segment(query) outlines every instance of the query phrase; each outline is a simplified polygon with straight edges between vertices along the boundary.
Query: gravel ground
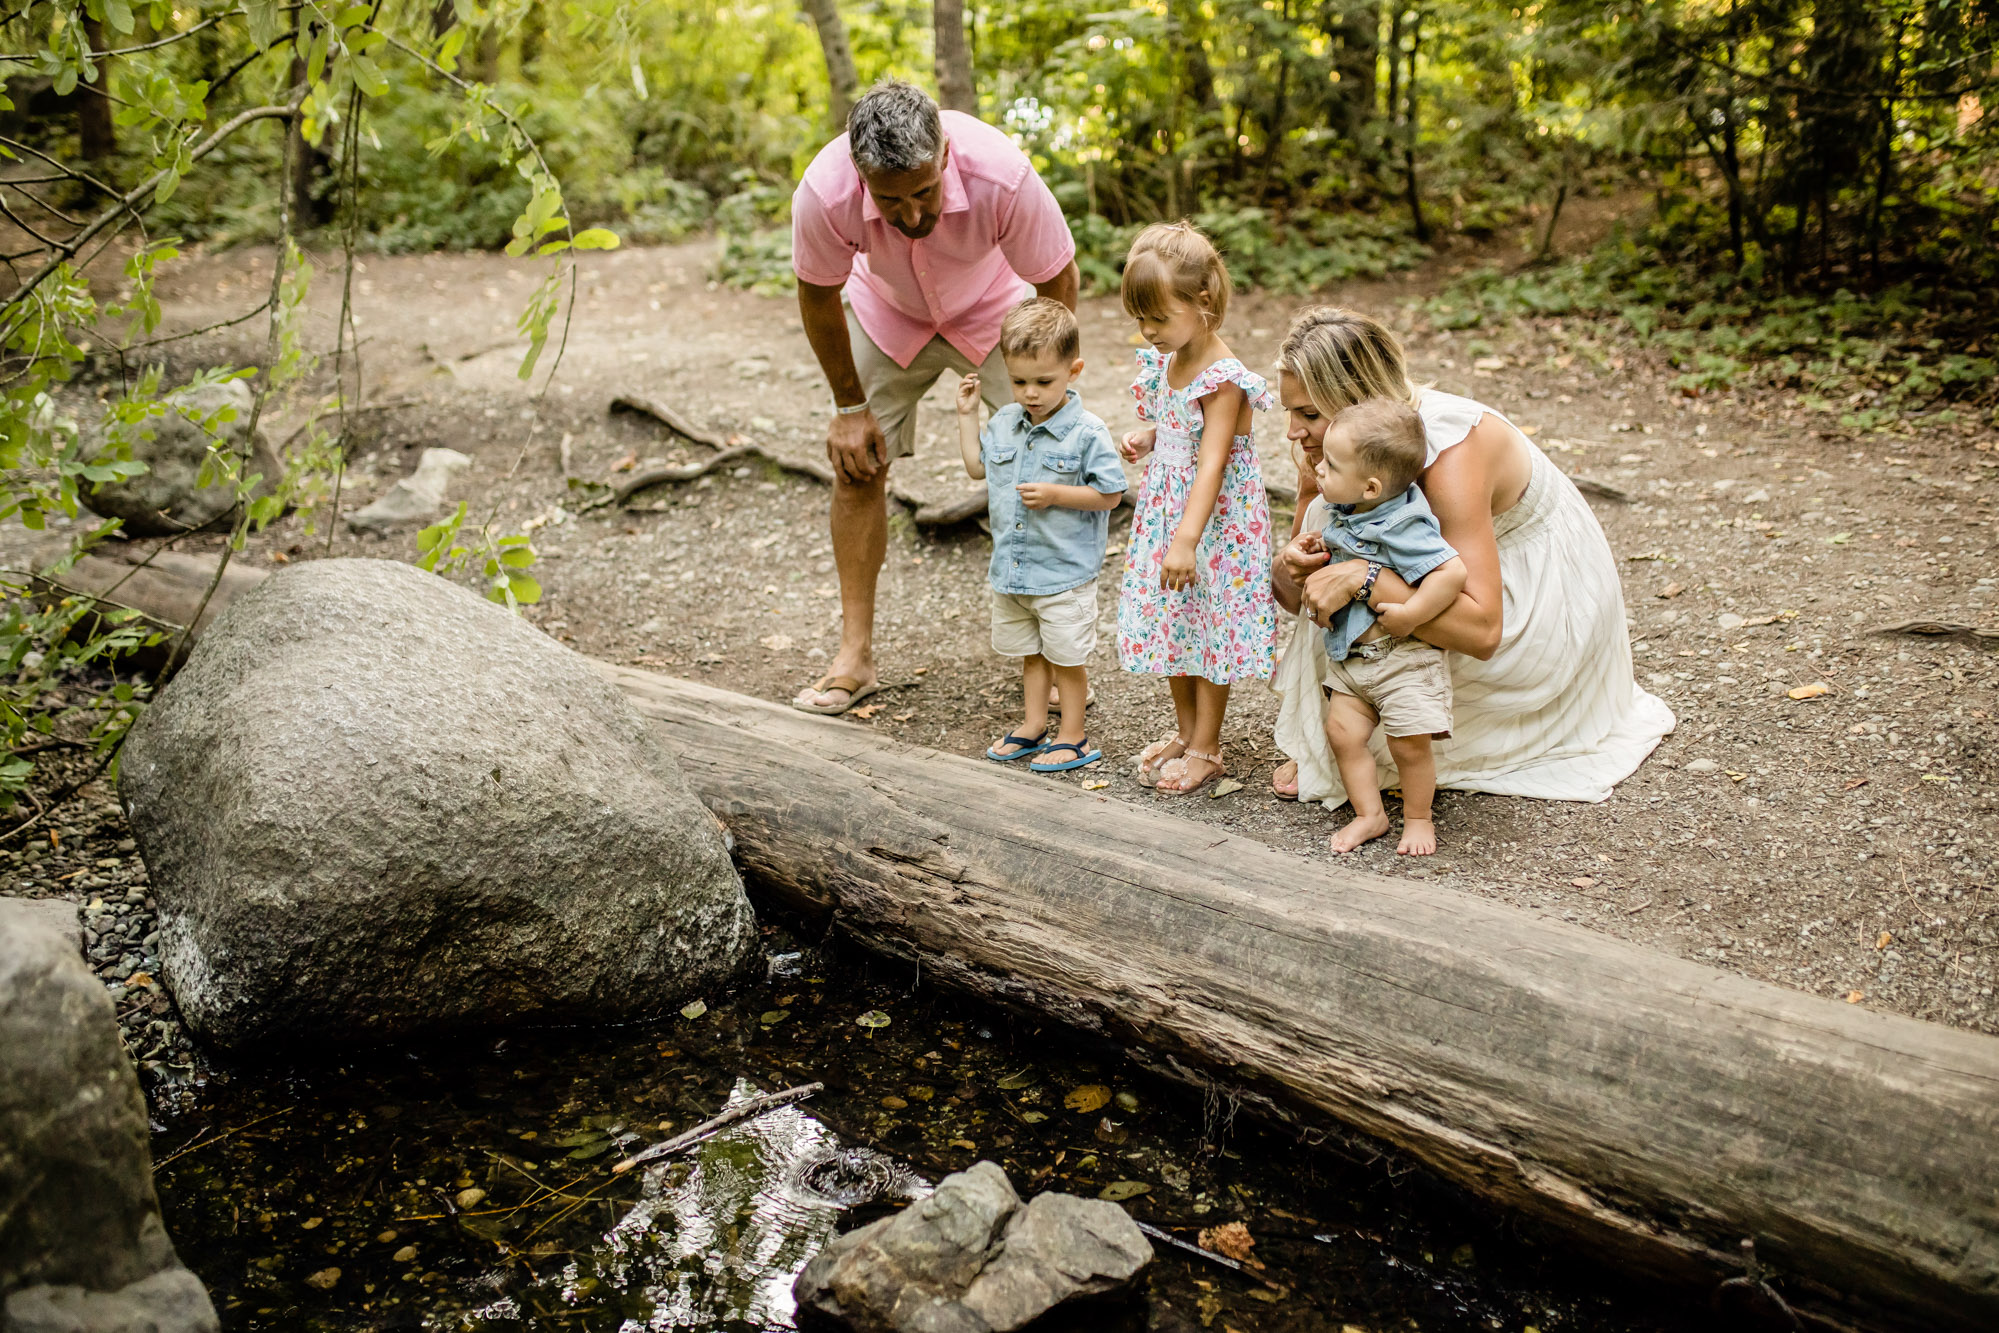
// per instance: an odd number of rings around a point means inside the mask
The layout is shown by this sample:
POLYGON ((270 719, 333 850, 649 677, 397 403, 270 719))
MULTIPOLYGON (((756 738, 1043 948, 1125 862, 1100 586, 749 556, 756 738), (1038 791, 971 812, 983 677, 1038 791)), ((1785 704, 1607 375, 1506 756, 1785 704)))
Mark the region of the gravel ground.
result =
MULTIPOLYGON (((1400 327, 1422 379, 1505 410, 1568 470, 1623 490, 1629 501, 1592 501, 1620 561, 1640 680, 1672 704, 1680 727, 1609 801, 1593 806, 1443 792, 1438 803, 1441 855, 1412 865, 1379 841, 1351 859, 1363 869, 1442 882, 1794 988, 1979 1030, 1999 1032, 1999 898, 1994 882, 1999 659, 1966 641, 1871 632, 1908 619, 1999 625, 1992 509, 1999 455, 1988 430, 1931 417, 1892 435, 1849 435, 1784 393, 1754 390, 1687 398, 1659 359, 1595 324, 1546 320, 1498 335, 1433 330, 1419 304, 1449 277, 1443 266, 1330 294, 1400 327)), ((450 445, 477 460, 464 486, 475 516, 534 531, 546 597, 529 618, 583 652, 783 700, 823 669, 839 626, 823 486, 761 463, 649 494, 641 510, 584 514, 562 473, 607 480, 623 465, 706 456, 645 418, 607 411, 616 393, 640 389, 723 431, 743 431, 786 459, 823 458, 824 396, 791 302, 714 288, 702 278, 708 251, 696 245, 591 256, 561 378, 539 403, 514 379, 513 315, 529 284, 525 267, 487 254, 370 259, 356 287, 370 398, 342 505, 357 508, 411 469, 422 446, 450 445)), ((983 582, 988 543, 974 526, 921 532, 896 508, 877 640, 887 691, 847 723, 972 755, 1003 729, 1018 701, 1018 677, 990 651, 983 582)), ((102 899, 121 927, 93 947, 108 978, 153 967, 144 879, 108 793, 92 787, 56 847, 7 853, 29 892, 102 899)), ((1175 808, 1325 864, 1334 815, 1271 798, 1273 695, 1252 686, 1237 690, 1224 735, 1238 791, 1175 808)), ((1130 781, 1130 757, 1171 723, 1163 689, 1119 672, 1100 650, 1091 728, 1109 758, 1096 770, 1049 780, 1104 782, 1115 799, 1159 800, 1130 781)), ((201 255, 164 293, 170 326, 193 327, 226 315, 268 283, 264 254, 201 255)), ((1085 402, 1119 430, 1128 420, 1129 326, 1112 300, 1085 302, 1085 402)), ((291 517, 254 540, 245 558, 263 564, 329 554, 410 559, 414 539, 330 535, 291 517)), ((897 479, 921 500, 964 493, 942 385, 897 479)), ((1228 336, 1247 363, 1268 366, 1292 303, 1249 297, 1232 311, 1228 336)), ((143 984, 123 997, 136 1053, 163 1066, 183 1057, 158 1041, 157 989, 143 984)), ((223 333, 183 345, 182 367, 254 356, 262 335, 223 333)), ((1278 416, 1257 426, 1267 475, 1292 476, 1278 416)))

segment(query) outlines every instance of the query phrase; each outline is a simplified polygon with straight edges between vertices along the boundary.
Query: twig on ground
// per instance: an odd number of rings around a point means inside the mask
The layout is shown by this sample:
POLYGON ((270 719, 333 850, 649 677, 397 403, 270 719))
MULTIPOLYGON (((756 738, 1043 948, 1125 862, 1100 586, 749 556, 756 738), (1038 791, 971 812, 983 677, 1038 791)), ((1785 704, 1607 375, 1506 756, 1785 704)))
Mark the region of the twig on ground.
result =
POLYGON ((674 1137, 631 1156, 611 1166, 612 1174, 622 1174, 641 1164, 674 1154, 696 1145, 732 1124, 808 1098, 823 1090, 823 1083, 813 1082, 777 1092, 762 1094, 731 1107, 709 1120, 674 1137))
POLYGON ((1281 1290, 1280 1285, 1253 1272, 1242 1262, 1178 1237, 1155 1225, 1142 1220, 1134 1219, 1141 1232, 1152 1239, 1161 1241, 1176 1249, 1236 1272, 1273 1290, 1281 1290))
POLYGON ((1968 624, 1920 619, 1916 619, 1876 628, 1869 632, 1874 635, 1906 634, 1934 638, 1955 638, 1975 646, 1988 647, 1999 646, 1999 630, 1983 628, 1968 624))
POLYGON ((1596 496, 1616 503, 1627 504, 1632 502, 1631 493, 1613 485, 1580 475, 1570 475, 1570 480, 1583 494, 1596 496))
POLYGON ((746 459, 761 458, 785 470, 801 473, 831 485, 832 473, 822 465, 789 461, 775 456, 756 443, 745 443, 726 448, 701 463, 655 467, 636 473, 613 489, 609 495, 585 506, 585 511, 609 505, 627 505, 635 494, 656 485, 689 482, 746 459))
POLYGON ((651 416, 685 438, 718 450, 729 448, 730 441, 719 433, 693 423, 668 404, 652 396, 638 393, 627 393, 614 398, 610 406, 610 411, 627 410, 651 416))
POLYGON ((294 1108, 285 1107, 182 1148, 155 1162, 153 1168, 155 1172, 183 1156, 281 1115, 286 1114, 294 1108))

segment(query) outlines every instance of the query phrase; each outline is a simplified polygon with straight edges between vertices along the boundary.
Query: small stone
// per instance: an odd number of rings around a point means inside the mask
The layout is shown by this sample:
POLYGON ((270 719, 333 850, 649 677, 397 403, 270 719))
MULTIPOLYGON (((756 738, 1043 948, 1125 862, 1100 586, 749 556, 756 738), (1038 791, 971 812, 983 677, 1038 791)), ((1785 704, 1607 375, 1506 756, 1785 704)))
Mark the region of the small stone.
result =
POLYGON ((376 1238, 379 1243, 390 1243, 397 1239, 399 1233, 392 1229, 381 1232, 376 1238))
POLYGON ((315 1216, 304 1220, 301 1224, 301 1228, 305 1230, 312 1230, 317 1228, 323 1224, 325 1218, 315 1216))
POLYGON ((1717 618, 1717 625, 1725 631, 1732 631, 1740 628, 1746 623, 1744 616, 1731 612, 1723 612, 1717 618))
POLYGON ((1721 766, 1717 761, 1709 758, 1698 758, 1687 763, 1684 770, 1690 773, 1705 774, 1719 771, 1721 766))
POLYGON ((473 1209, 487 1197, 487 1193, 482 1189, 474 1187, 461 1190, 457 1195, 455 1200, 456 1204, 461 1210, 473 1209))
POLYGON ((341 1270, 337 1267, 330 1267, 313 1273, 304 1279, 307 1284, 320 1290, 329 1290, 340 1280, 341 1270))
POLYGON ((417 1253, 417 1248, 413 1244, 403 1246, 392 1254, 392 1261, 399 1263, 407 1263, 415 1260, 417 1253))

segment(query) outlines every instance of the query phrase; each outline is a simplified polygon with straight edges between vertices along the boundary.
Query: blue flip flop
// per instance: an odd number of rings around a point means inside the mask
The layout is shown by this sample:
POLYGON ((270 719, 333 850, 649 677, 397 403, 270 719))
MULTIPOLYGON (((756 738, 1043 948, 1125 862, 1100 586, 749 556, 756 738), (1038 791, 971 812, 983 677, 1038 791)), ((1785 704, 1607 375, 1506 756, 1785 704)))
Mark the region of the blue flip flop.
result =
POLYGON ((1001 739, 1000 745, 1013 744, 1022 747, 1010 753, 1002 754, 990 746, 985 755, 992 762, 1007 763, 1041 753, 1050 747, 1047 742, 1047 733, 1045 729, 1038 737, 1029 738, 1011 734, 1001 739))
POLYGON ((1053 773, 1067 771, 1083 767, 1101 760, 1103 756, 1100 749, 1090 749, 1088 739, 1080 743, 1057 742, 1043 747, 1043 753, 1066 750, 1073 753, 1073 759, 1060 762, 1036 762, 1030 764, 1030 771, 1036 773, 1053 773))

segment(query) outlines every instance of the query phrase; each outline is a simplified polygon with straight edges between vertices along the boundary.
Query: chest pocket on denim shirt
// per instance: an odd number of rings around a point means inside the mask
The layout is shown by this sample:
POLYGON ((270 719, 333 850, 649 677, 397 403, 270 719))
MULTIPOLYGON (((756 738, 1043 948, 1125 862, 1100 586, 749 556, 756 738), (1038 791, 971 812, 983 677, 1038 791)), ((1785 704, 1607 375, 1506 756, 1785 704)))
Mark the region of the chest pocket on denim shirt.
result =
POLYGON ((1080 455, 1043 454, 1040 460, 1042 471, 1059 484, 1077 484, 1082 460, 1080 455))
POLYGON ((991 450, 987 454, 986 466, 989 472, 1000 470, 1010 471, 1018 453, 1018 446, 1008 446, 991 450))

